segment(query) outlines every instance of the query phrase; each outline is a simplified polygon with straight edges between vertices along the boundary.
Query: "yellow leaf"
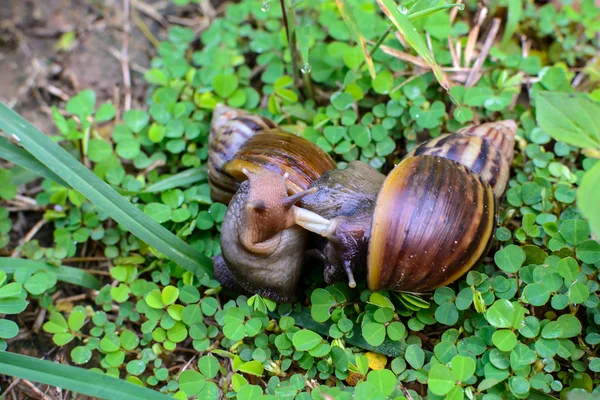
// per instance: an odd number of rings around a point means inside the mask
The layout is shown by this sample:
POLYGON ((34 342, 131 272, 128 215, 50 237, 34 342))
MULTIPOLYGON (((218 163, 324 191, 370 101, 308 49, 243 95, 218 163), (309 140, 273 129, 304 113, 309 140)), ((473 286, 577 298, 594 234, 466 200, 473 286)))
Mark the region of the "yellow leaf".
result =
POLYGON ((385 369, 385 368, 387 364, 387 357, 384 355, 372 352, 366 352, 365 354, 369 361, 369 367, 373 370, 380 370, 385 369))

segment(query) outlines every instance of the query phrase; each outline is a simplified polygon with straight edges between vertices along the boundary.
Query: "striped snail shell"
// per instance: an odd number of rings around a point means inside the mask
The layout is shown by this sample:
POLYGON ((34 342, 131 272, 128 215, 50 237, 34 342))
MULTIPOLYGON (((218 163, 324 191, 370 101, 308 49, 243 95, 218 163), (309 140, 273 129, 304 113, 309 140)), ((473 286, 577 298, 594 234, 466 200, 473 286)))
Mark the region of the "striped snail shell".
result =
POLYGON ((239 187, 239 181, 226 172, 224 168, 235 156, 243 144, 250 138, 261 131, 278 128, 277 124, 267 118, 220 104, 214 108, 210 127, 208 159, 208 175, 212 200, 227 204, 239 187))
POLYGON ((332 268, 347 273, 351 287, 354 282, 352 275, 366 266, 370 290, 389 290, 413 292, 425 292, 453 282, 473 267, 489 251, 496 225, 497 203, 507 186, 516 130, 515 121, 502 121, 467 127, 454 134, 448 134, 421 144, 406 156, 386 177, 377 193, 373 195, 373 188, 362 191, 376 197, 372 208, 366 207, 357 210, 356 215, 327 215, 327 222, 316 222, 325 214, 315 199, 327 187, 344 183, 323 180, 327 175, 314 183, 318 193, 308 195, 304 200, 304 207, 316 215, 313 221, 307 212, 298 223, 306 228, 327 238, 331 244, 325 248, 324 257, 332 268))
POLYGON ((288 174, 287 188, 293 194, 306 190, 311 183, 325 172, 337 166, 328 154, 311 142, 297 135, 284 131, 274 122, 264 117, 218 104, 214 111, 209 138, 209 181, 213 200, 227 204, 238 189, 241 183, 247 179, 244 168, 255 175, 265 170, 283 175, 288 174))

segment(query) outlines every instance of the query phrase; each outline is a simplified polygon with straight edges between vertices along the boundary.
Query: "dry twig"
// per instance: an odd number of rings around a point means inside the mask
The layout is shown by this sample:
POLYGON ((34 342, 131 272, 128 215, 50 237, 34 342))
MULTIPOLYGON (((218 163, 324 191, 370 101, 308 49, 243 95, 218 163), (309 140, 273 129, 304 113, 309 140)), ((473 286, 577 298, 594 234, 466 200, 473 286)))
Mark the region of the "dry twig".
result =
POLYGON ((498 31, 500 27, 501 20, 498 18, 494 18, 489 32, 481 50, 469 74, 465 83, 465 87, 468 88, 473 86, 477 83, 481 76, 481 68, 484 62, 487 57, 497 35, 498 31))

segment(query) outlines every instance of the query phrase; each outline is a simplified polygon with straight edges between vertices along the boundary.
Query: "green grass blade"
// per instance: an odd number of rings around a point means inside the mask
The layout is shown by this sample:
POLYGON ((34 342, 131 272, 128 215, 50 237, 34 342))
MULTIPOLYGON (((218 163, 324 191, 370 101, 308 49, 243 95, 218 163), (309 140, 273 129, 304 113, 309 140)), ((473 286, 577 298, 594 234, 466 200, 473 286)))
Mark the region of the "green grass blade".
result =
POLYGON ((414 12, 409 12, 408 17, 409 21, 413 21, 427 17, 434 14, 439 11, 456 7, 460 10, 464 9, 464 4, 446 4, 414 12))
POLYGON ((112 400, 116 399, 123 400, 167 400, 173 398, 157 391, 142 387, 121 379, 114 378, 104 374, 85 369, 34 358, 28 356, 6 352, 0 352, 0 370, 2 374, 8 375, 69 390, 77 393, 102 399, 112 400))
POLYGON ((101 288, 101 283, 98 278, 81 269, 67 266, 54 266, 42 262, 24 259, 5 257, 0 257, 0 270, 2 270, 8 275, 14 274, 17 269, 22 270, 26 269, 30 270, 34 273, 41 271, 53 272, 56 276, 57 280, 75 285, 97 290, 101 288))
POLYGON ((18 146, 14 145, 10 141, 3 137, 0 137, 0 157, 17 165, 66 187, 70 187, 66 182, 34 157, 18 146))
POLYGON ((348 28, 351 33, 359 43, 361 47, 369 72, 372 78, 375 79, 376 75, 374 64, 372 58, 368 49, 367 50, 366 41, 363 35, 360 30, 359 26, 357 22, 352 9, 347 0, 336 0, 336 3, 341 15, 345 22, 348 28))
POLYGON ((450 89, 450 85, 423 39, 417 31, 407 15, 403 14, 398 10, 397 6, 393 0, 377 0, 378 3, 383 12, 402 34, 411 47, 419 54, 432 70, 434 75, 442 87, 447 91, 450 89))
POLYGON ((186 186, 207 180, 207 173, 205 168, 192 168, 173 175, 148 186, 142 191, 145 193, 155 193, 186 186))
POLYGON ((186 269, 195 273, 202 271, 212 276, 212 261, 156 222, 103 181, 66 151, 11 109, 0 103, 0 128, 9 134, 14 134, 24 148, 54 172, 131 233, 186 269))
POLYGON ((516 30, 517 27, 522 15, 523 9, 523 2, 520 0, 508 0, 508 16, 506 21, 504 34, 502 42, 502 46, 506 45, 516 30))

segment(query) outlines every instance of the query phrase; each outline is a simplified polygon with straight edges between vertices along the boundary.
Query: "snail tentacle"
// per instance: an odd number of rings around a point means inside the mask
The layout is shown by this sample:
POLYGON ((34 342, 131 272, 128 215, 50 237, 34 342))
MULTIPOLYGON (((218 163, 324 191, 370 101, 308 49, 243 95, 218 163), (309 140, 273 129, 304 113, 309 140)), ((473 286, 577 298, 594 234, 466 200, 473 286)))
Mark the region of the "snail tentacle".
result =
POLYGON ((311 232, 312 232, 327 238, 331 238, 335 232, 336 224, 335 220, 329 220, 316 213, 301 207, 293 207, 294 216, 294 220, 296 224, 311 232))

